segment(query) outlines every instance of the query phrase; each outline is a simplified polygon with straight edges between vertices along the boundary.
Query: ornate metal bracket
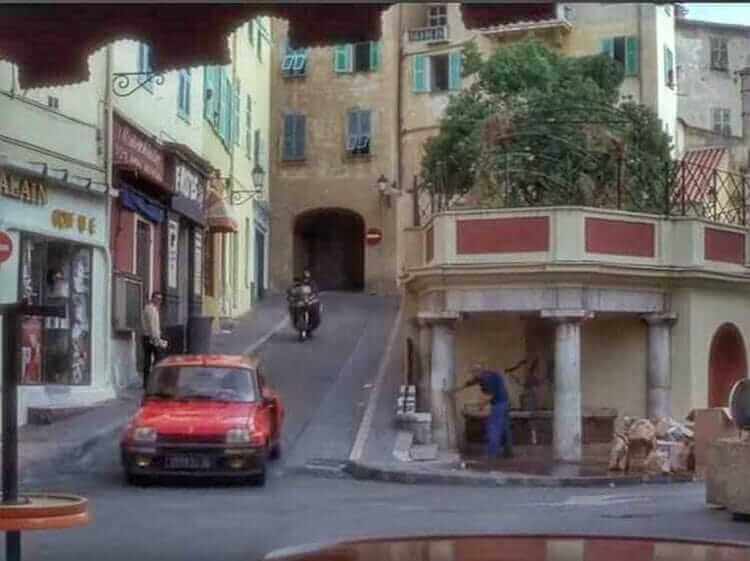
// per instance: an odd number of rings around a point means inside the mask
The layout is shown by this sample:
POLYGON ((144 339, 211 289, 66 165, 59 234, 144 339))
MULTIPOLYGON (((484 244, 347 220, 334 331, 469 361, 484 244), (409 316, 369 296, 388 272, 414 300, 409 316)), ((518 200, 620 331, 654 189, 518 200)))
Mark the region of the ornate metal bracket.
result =
POLYGON ((230 202, 234 206, 238 206, 244 204, 257 197, 262 195, 263 191, 262 189, 257 189, 253 190, 231 190, 224 199, 230 202))
POLYGON ((112 88, 114 94, 120 97, 126 97, 132 95, 135 91, 153 84, 160 86, 164 84, 165 78, 162 73, 152 72, 121 72, 119 73, 113 73, 113 83, 112 88), (135 87, 131 87, 131 80, 136 82, 135 87))

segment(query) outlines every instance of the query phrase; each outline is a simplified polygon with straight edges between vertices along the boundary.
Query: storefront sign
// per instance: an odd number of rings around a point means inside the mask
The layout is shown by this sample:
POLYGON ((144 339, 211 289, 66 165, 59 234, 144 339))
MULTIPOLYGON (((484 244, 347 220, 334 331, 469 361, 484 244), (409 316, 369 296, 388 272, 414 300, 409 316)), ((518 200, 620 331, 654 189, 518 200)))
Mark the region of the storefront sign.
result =
POLYGON ((203 273, 202 269, 203 261, 203 250, 202 246, 203 242, 202 230, 194 230, 194 267, 193 292, 195 297, 202 297, 203 277, 203 273))
POLYGON ((114 161, 116 165, 127 166, 146 176, 147 178, 160 184, 165 184, 165 166, 163 153, 157 144, 142 133, 119 119, 114 120, 114 161))
POLYGON ((202 182, 200 176, 188 167, 181 164, 177 164, 175 170, 175 191, 180 195, 201 205, 203 204, 205 192, 205 187, 202 182))
POLYGON ((170 219, 168 225, 168 272, 167 279, 169 288, 177 288, 177 274, 178 254, 179 222, 170 219))
POLYGON ((12 254, 13 250, 13 244, 12 240, 8 234, 4 232, 0 232, 0 264, 8 260, 12 254))
POLYGON ((96 232, 96 222, 95 218, 59 209, 55 209, 51 215, 51 222, 54 227, 60 230, 66 230, 77 229, 81 234, 86 233, 93 236, 96 232))
POLYGON ((9 173, 0 171, 0 194, 6 197, 14 198, 26 203, 36 205, 46 205, 48 201, 48 197, 46 187, 40 182, 30 179, 16 176, 9 173))

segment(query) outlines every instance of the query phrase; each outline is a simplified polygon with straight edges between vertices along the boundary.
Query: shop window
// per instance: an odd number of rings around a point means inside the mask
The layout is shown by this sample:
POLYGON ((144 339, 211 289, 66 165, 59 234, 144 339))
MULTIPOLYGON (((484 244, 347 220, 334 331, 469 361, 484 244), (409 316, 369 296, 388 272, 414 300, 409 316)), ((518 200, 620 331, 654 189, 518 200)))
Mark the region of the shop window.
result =
POLYGON ((20 292, 24 300, 33 304, 61 306, 65 309, 65 318, 25 318, 22 325, 22 360, 20 378, 21 384, 87 385, 91 383, 91 293, 92 253, 89 247, 33 236, 23 235, 22 242, 20 292))

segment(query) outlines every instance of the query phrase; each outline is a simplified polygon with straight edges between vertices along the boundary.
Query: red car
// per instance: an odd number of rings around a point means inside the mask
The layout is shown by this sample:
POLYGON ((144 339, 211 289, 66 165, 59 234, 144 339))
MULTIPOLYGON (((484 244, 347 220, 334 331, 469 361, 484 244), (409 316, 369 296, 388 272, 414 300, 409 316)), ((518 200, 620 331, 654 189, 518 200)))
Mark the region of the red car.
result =
POLYGON ((250 477, 258 484, 264 484, 267 460, 280 456, 281 437, 284 409, 279 397, 266 385, 259 360, 253 357, 221 355, 178 355, 161 360, 153 369, 141 408, 127 426, 121 439, 121 459, 127 480, 132 483, 157 475, 223 476, 250 477))

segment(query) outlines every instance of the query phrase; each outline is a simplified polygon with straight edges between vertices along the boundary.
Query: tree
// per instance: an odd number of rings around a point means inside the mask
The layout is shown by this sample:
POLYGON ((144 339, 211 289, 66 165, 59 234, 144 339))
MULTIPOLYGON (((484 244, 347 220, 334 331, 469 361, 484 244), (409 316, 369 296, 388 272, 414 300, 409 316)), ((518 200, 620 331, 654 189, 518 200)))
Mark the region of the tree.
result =
POLYGON ((556 53, 537 41, 526 41, 499 49, 485 60, 473 43, 464 49, 464 76, 470 85, 451 99, 441 122, 439 134, 425 144, 422 172, 427 188, 444 204, 472 190, 486 206, 533 206, 559 204, 614 206, 633 210, 658 211, 663 207, 669 187, 670 141, 653 111, 628 99, 621 99, 619 91, 624 75, 622 64, 605 56, 569 57, 556 53))

